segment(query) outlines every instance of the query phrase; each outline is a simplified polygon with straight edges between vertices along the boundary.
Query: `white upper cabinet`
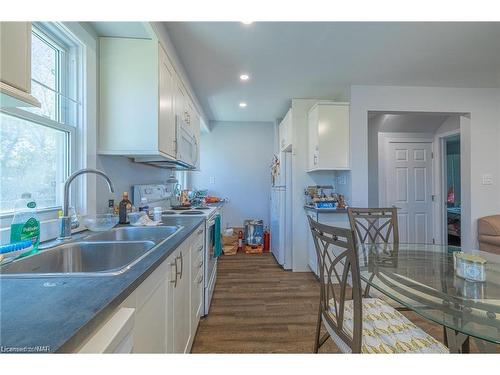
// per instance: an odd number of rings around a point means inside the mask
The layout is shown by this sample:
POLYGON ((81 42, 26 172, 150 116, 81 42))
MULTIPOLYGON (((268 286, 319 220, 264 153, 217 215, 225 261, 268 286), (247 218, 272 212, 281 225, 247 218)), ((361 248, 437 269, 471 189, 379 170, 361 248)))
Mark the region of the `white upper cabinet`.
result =
POLYGON ((200 140, 201 122, 201 118, 195 110, 191 121, 192 123, 194 144, 194 148, 195 154, 193 165, 195 169, 199 169, 200 165, 200 140))
POLYGON ((292 145, 292 111, 293 110, 289 109, 279 126, 279 147, 280 151, 291 151, 292 145))
POLYGON ((40 107, 40 102, 31 95, 31 22, 0 22, 0 108, 17 107, 40 107))
MULTIPOLYGON (((160 149, 160 144, 165 145, 173 143, 175 139, 164 139, 160 142, 158 137, 175 133, 165 131, 162 125, 166 125, 171 116, 166 111, 172 111, 172 93, 168 91, 166 62, 161 57, 161 48, 158 42, 150 40, 119 38, 100 38, 100 111, 99 134, 99 153, 113 155, 136 156, 140 155, 153 156, 160 154, 166 157, 175 158, 175 154, 168 154, 160 149), (159 109, 163 106, 163 110, 161 114, 159 109), (159 86, 165 84, 165 89, 159 86)), ((167 146, 167 150, 172 148, 167 146)))
MULTIPOLYGON (((194 134, 199 134, 199 129, 194 129, 194 123, 191 119, 199 117, 183 84, 176 72, 167 54, 158 41, 152 40, 120 38, 100 38, 100 103, 99 154, 119 155, 133 157, 136 161, 156 163, 183 161, 186 166, 195 167, 193 158, 185 160, 182 154, 186 154, 185 148, 199 143, 193 141, 194 134), (188 139, 188 143, 180 141, 181 136, 188 139), (189 136, 185 135, 187 129, 189 136)), ((195 156, 199 156, 199 148, 188 147, 188 151, 195 156)))
POLYGON ((308 117, 308 132, 309 136, 308 159, 308 171, 323 170, 346 170, 350 169, 350 140, 349 117, 349 104, 336 102, 321 102, 316 104, 309 110, 308 117))
POLYGON ((164 153, 170 156, 176 156, 176 129, 174 105, 175 83, 175 73, 166 53, 160 45, 159 52, 159 125, 158 129, 159 145, 159 150, 164 153))

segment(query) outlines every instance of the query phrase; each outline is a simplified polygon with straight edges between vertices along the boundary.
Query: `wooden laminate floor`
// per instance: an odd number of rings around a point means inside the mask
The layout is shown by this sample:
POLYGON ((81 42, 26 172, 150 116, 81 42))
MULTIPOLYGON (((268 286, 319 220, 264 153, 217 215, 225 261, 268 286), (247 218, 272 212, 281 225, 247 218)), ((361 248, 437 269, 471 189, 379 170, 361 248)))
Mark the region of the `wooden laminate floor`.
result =
MULTIPOLYGON (((276 262, 272 254, 256 255, 239 254, 232 256, 222 256, 218 264, 218 277, 209 315, 200 322, 192 349, 192 353, 311 353, 313 349, 315 329, 319 299, 319 284, 312 273, 296 273, 283 270, 276 262)), ((437 339, 442 341, 442 328, 410 312, 404 312, 406 316, 416 324, 437 339)), ((320 350, 321 352, 334 353, 339 351, 332 341, 328 340, 320 350)))

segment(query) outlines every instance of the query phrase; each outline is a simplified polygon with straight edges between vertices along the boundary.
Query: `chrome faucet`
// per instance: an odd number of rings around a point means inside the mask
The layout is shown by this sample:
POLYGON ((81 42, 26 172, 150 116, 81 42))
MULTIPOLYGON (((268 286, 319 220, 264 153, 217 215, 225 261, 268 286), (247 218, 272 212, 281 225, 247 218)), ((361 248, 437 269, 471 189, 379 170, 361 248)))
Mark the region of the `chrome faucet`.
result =
POLYGON ((99 170, 89 168, 85 168, 77 171, 70 175, 67 179, 64 184, 63 216, 60 219, 60 233, 59 240, 65 240, 71 238, 71 218, 69 215, 69 196, 70 186, 73 180, 80 175, 85 174, 91 173, 102 176, 107 182, 110 192, 113 193, 114 189, 113 184, 109 177, 103 172, 99 170))

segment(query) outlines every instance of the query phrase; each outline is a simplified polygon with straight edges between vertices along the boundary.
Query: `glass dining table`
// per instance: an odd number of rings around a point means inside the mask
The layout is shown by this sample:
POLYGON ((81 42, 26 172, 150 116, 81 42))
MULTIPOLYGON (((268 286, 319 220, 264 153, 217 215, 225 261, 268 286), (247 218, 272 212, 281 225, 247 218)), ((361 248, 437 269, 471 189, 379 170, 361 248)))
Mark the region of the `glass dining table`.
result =
POLYGON ((362 283, 370 295, 381 293, 398 304, 405 310, 411 310, 427 319, 443 326, 445 341, 451 352, 468 352, 469 337, 476 338, 477 348, 483 352, 497 352, 500 342, 500 255, 479 251, 472 252, 486 259, 486 282, 475 282, 466 280, 456 275, 453 253, 461 249, 452 246, 415 244, 361 244, 357 246, 362 283))

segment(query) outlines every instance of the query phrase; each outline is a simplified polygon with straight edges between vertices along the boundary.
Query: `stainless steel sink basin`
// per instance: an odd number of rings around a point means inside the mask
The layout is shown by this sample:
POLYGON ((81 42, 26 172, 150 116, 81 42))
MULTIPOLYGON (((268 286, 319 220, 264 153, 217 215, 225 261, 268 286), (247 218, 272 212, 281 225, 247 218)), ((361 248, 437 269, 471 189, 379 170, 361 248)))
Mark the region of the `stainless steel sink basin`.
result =
POLYGON ((157 226, 155 227, 119 227, 108 231, 90 235, 84 239, 88 241, 151 241, 158 243, 173 236, 183 228, 180 226, 157 226))
POLYGON ((91 242, 86 241, 62 244, 27 257, 19 259, 7 264, 0 266, 0 275, 5 276, 32 277, 63 276, 80 276, 113 275, 121 273, 125 271, 145 256, 156 244, 152 241, 91 242))

